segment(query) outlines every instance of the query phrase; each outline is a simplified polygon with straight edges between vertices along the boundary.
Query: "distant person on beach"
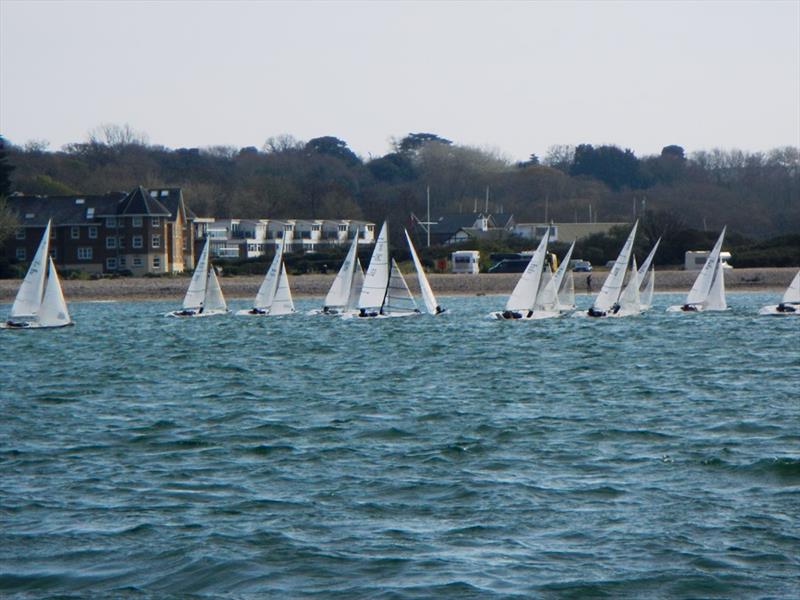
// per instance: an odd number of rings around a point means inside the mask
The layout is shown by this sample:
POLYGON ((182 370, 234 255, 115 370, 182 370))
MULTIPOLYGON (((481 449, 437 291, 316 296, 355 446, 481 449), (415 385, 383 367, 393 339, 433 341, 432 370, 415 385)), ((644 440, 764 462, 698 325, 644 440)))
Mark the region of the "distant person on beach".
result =
POLYGON ((592 290, 592 278, 591 274, 587 276, 586 283, 588 291, 591 292, 592 290))

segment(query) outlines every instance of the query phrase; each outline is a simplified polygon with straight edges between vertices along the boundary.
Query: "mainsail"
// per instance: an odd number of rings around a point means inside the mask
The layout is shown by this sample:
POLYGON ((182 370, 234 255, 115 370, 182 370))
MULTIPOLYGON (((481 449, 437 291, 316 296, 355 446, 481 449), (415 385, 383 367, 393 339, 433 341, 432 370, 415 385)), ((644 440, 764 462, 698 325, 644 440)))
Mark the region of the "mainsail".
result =
POLYGON ((281 263, 280 275, 274 297, 269 308, 269 314, 274 316, 279 315, 289 314, 295 311, 285 265, 281 263))
POLYGON ((723 310, 727 307, 725 299, 724 282, 720 258, 720 253, 726 229, 724 226, 722 231, 686 298, 685 305, 701 305, 706 308, 711 308, 719 310, 723 310))
POLYGON ((422 297, 428 313, 433 315, 437 314, 439 306, 433 292, 417 254, 408 232, 404 229, 405 234, 414 264, 422 297))
POLYGON ((800 303, 800 272, 799 270, 790 284, 784 294, 782 300, 783 304, 793 304, 800 303))
POLYGON ((38 317, 38 324, 43 327, 58 327, 70 324, 71 320, 63 294, 55 266, 51 257, 48 257, 49 268, 48 269, 48 278, 44 295, 38 317))
POLYGON ((358 261, 357 252, 359 233, 357 229, 351 246, 334 281, 325 298, 324 305, 327 308, 345 308, 351 303, 352 285, 355 274, 358 261))
POLYGON ((358 308, 370 308, 379 310, 383 305, 389 283, 389 252, 387 224, 384 222, 378 237, 364 280, 358 304, 358 308))
POLYGON ((544 266, 545 255, 549 236, 549 232, 546 232, 539 244, 530 261, 508 300, 505 307, 507 311, 523 311, 532 310, 535 304, 544 266))
POLYGON ((26 317, 33 317, 38 314, 42 302, 49 256, 49 245, 51 222, 48 221, 45 231, 24 279, 18 291, 10 312, 10 318, 15 319, 26 317))
POLYGON ((214 267, 209 264, 208 279, 204 307, 204 311, 210 312, 213 311, 227 311, 227 305, 222 292, 214 267))
POLYGON ((285 241, 281 241, 275 252, 273 259, 256 295, 254 303, 254 308, 261 310, 265 310, 269 309, 275 296, 279 281, 283 259, 285 241))
POLYGON ((641 303, 639 289, 640 286, 635 256, 632 260, 632 265, 630 271, 629 280, 623 291, 619 300, 620 309, 618 315, 633 315, 641 313, 641 303))
POLYGON ((634 225, 622 249, 610 271, 590 311, 601 313, 605 313, 612 309, 613 306, 618 303, 622 290, 625 275, 632 251, 636 231, 638 223, 638 220, 634 225))
POLYGON ((391 315, 406 314, 419 312, 415 301, 399 268, 395 260, 391 259, 391 274, 387 291, 386 292, 386 300, 381 313, 391 315))
POLYGON ((208 282, 209 258, 209 239, 207 238, 191 280, 186 294, 183 301, 183 310, 202 308, 204 304, 208 282))

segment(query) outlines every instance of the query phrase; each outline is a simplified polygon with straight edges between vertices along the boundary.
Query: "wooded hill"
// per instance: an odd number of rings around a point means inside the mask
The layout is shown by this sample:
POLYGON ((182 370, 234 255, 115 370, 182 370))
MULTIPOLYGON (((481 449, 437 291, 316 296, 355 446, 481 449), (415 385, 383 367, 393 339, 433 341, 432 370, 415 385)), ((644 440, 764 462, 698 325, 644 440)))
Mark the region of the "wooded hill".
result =
POLYGON ((536 155, 523 163, 514 163, 495 152, 457 144, 431 133, 413 133, 394 142, 389 154, 365 159, 356 155, 343 140, 325 135, 305 142, 286 136, 268 139, 262 147, 169 148, 147 144, 146 137, 125 127, 109 125, 95 130, 85 142, 70 144, 57 151, 48 151, 46 143, 32 142, 22 146, 5 143, 6 166, 11 167, 8 191, 29 194, 88 194, 142 187, 181 186, 188 205, 199 216, 250 218, 357 218, 380 222, 387 218, 396 226, 410 224, 410 214, 425 215, 426 187, 430 187, 432 216, 483 209, 488 198, 489 211, 513 214, 517 222, 536 221, 601 221, 630 221, 647 213, 652 221, 674 231, 689 229, 718 231, 723 225, 744 236, 759 239, 800 233, 800 147, 784 147, 764 153, 715 150, 695 152, 687 156, 679 145, 666 146, 658 156, 636 157, 632 151, 613 146, 554 146, 541 161, 536 155))

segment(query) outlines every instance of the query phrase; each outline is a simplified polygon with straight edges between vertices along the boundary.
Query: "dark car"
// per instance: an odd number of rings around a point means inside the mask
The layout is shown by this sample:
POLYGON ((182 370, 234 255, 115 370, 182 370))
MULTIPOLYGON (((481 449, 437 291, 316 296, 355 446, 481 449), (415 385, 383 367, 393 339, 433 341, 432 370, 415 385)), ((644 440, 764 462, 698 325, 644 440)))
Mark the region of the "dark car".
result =
POLYGON ((492 266, 488 270, 489 273, 523 273, 530 262, 530 257, 525 258, 516 258, 504 259, 492 266))

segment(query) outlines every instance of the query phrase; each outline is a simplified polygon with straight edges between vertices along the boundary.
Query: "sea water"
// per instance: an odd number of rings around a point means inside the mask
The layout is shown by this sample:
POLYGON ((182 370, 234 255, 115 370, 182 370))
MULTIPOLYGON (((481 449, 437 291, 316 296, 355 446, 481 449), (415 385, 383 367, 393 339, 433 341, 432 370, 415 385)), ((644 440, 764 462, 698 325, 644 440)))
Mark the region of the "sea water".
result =
MULTIPOLYGON (((54 331, 0 331, 0 597, 150 597, 489 598, 528 597, 797 597, 800 568, 800 319, 756 316, 759 306, 776 302, 777 294, 729 293, 730 312, 666 315, 664 307, 682 301, 683 295, 657 294, 653 311, 636 318, 497 322, 484 317, 505 304, 500 296, 441 298, 449 310, 444 316, 363 321, 318 317, 169 319, 162 316, 175 303, 71 303, 75 327, 54 331)), ((315 307, 320 300, 297 301, 300 312, 315 307)))

